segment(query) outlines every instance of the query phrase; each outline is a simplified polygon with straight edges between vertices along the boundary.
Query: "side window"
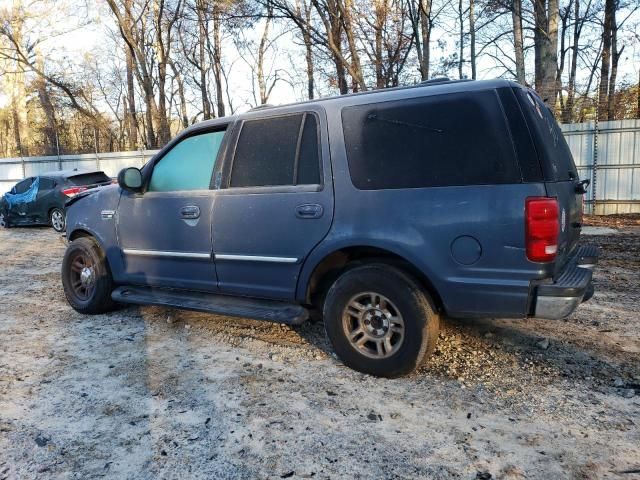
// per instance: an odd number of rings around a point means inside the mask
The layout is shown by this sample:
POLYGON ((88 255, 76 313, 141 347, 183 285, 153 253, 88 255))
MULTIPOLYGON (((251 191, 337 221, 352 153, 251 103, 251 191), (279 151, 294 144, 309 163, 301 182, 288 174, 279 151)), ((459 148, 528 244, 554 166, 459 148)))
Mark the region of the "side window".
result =
POLYGON ((449 94, 349 107, 343 109, 342 118, 350 176, 356 188, 365 190, 413 188, 458 185, 518 183, 521 177, 504 117, 496 93, 492 91, 449 94))
POLYGON ((310 113, 306 115, 305 123, 300 141, 299 156, 297 167, 296 184, 321 184, 320 173, 320 164, 318 138, 318 130, 316 117, 310 113))
POLYGON ((279 117, 247 121, 243 124, 233 160, 230 187, 275 186, 320 183, 320 160, 318 148, 318 133, 317 120, 313 114, 298 114, 279 117))
POLYGON ((177 144, 161 158, 159 162, 154 166, 148 190, 160 192, 198 190, 208 190, 217 156, 225 131, 217 131, 192 136, 186 138, 177 144))
POLYGON ((33 182, 33 178, 31 177, 17 183, 14 188, 16 194, 21 194, 26 192, 29 188, 33 182))
POLYGON ((41 177, 39 183, 39 189, 40 191, 49 190, 53 189, 55 186, 55 182, 54 180, 49 178, 41 177))

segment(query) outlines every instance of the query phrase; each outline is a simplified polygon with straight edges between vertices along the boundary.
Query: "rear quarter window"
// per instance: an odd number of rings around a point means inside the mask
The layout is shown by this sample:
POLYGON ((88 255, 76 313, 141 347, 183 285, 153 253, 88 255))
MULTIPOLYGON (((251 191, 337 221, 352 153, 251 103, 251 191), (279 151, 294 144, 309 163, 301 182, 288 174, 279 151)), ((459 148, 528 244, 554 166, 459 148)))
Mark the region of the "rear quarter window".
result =
POLYGON ((545 180, 550 181, 564 181, 578 179, 578 173, 571 152, 559 126, 550 110, 534 92, 520 87, 516 93, 519 102, 533 137, 545 180))
POLYGON ((440 95, 349 107, 341 112, 350 173, 353 184, 359 189, 394 189, 462 185, 520 183, 521 176, 504 116, 495 90, 440 95))

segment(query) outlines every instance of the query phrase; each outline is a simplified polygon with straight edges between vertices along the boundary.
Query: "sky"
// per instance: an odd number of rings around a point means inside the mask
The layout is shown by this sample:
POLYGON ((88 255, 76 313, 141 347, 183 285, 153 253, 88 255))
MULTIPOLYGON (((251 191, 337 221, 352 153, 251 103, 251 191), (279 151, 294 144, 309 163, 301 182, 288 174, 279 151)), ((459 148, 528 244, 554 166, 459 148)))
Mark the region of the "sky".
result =
MULTIPOLYGON (((79 59, 90 57, 114 59, 113 51, 114 45, 113 35, 117 35, 112 17, 105 2, 86 0, 65 0, 38 2, 31 0, 22 0, 24 5, 45 5, 32 10, 37 13, 30 27, 36 32, 56 33, 38 46, 45 54, 46 61, 68 64, 67 74, 73 76, 80 63, 79 59)), ((268 64, 271 68, 288 72, 292 75, 293 87, 289 82, 281 81, 276 84, 269 102, 275 104, 289 103, 304 99, 306 92, 304 77, 302 52, 293 33, 282 32, 282 27, 275 25, 272 30, 273 34, 282 34, 276 50, 270 51, 268 64), (297 54, 296 61, 292 62, 291 57, 297 54)), ((232 67, 229 80, 229 87, 236 112, 250 109, 256 102, 251 92, 252 76, 250 67, 239 55, 231 39, 227 38, 223 47, 224 62, 232 67)), ((637 83, 640 66, 640 35, 636 31, 621 39, 625 46, 625 51, 620 65, 619 82, 637 83)), ((445 57, 456 51, 457 28, 452 18, 446 21, 434 31, 432 49, 435 65, 439 58, 445 57)), ((481 56, 478 63, 478 77, 482 79, 499 76, 502 72, 488 56, 481 56)), ((262 27, 260 23, 254 28, 243 33, 248 40, 258 40, 262 27)), ((527 70, 532 71, 533 52, 527 52, 527 70)), ((0 0, 0 7, 10 7, 14 0, 0 0)), ((319 95, 336 94, 323 86, 319 95)), ((324 86, 324 79, 318 77, 316 84, 324 86)), ((102 65, 107 70, 111 65, 102 65)), ((0 94, 0 104, 4 101, 0 94)), ((631 19, 637 23, 638 18, 631 19)), ((417 71, 414 65, 411 70, 417 71)), ((453 74, 457 77, 457 69, 453 74)))

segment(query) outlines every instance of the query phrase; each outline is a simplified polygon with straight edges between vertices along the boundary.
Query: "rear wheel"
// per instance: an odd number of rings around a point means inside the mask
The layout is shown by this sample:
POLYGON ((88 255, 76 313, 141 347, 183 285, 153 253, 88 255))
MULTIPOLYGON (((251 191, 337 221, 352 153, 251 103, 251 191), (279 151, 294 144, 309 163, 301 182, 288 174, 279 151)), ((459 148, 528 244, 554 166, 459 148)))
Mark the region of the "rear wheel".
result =
POLYGON ((385 377, 397 377, 413 371, 432 353, 436 345, 439 328, 439 317, 429 296, 414 279, 399 269, 383 264, 371 264, 350 269, 337 279, 327 294, 324 306, 324 318, 326 332, 336 352, 346 365, 364 373, 385 377))
POLYGON ((50 218, 50 224, 56 232, 64 232, 66 225, 66 218, 63 210, 59 208, 55 208, 51 210, 49 218, 50 218))
POLYGON ((88 314, 104 313, 115 309, 115 304, 110 296, 113 289, 113 280, 104 253, 97 243, 91 237, 82 237, 75 240, 67 247, 62 264, 62 282, 65 295, 70 305, 78 312, 88 314))

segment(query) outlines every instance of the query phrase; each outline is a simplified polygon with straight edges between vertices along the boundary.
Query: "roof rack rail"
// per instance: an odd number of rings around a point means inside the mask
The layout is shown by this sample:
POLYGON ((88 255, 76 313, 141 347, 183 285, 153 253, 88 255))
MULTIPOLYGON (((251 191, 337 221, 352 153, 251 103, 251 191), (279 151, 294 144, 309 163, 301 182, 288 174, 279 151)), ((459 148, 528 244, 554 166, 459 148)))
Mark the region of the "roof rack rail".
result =
POLYGON ((250 109, 249 111, 261 110, 262 109, 274 107, 274 105, 272 104, 261 104, 263 105, 259 105, 250 109))
POLYGON ((421 81, 420 83, 424 85, 431 84, 441 83, 445 82, 449 82, 452 80, 451 79, 445 76, 441 77, 436 77, 426 80, 421 81))

